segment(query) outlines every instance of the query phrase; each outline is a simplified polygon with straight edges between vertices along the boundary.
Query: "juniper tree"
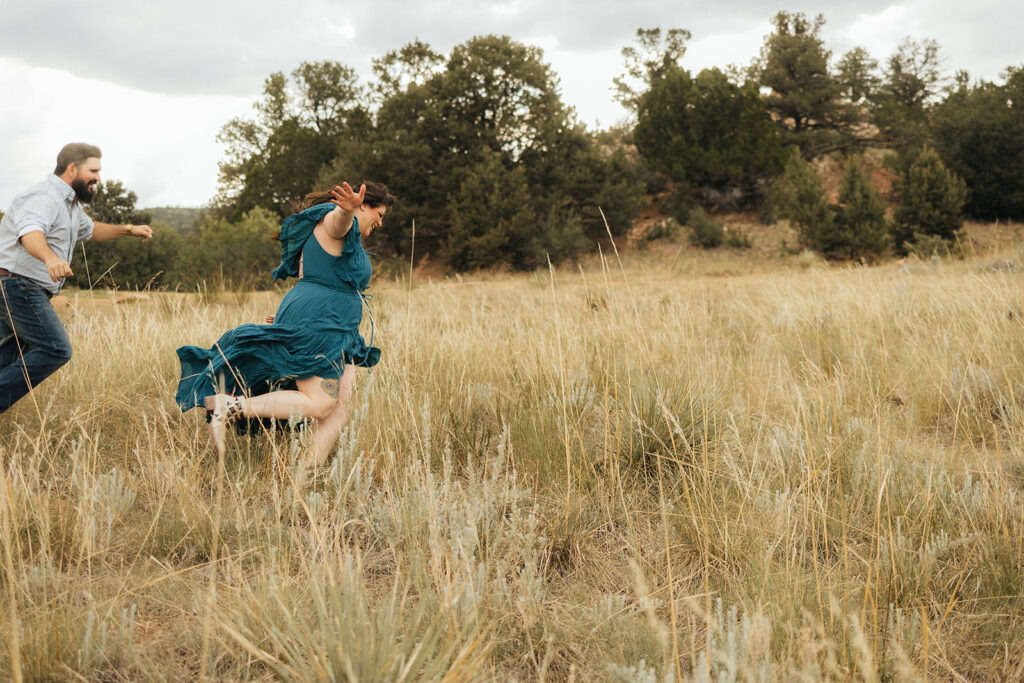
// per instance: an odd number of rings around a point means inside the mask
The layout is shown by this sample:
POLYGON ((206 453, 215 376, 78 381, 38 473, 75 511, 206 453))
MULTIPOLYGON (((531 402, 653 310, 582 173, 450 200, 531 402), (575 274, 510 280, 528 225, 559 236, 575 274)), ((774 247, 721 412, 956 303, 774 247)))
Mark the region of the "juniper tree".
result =
POLYGON ((833 214, 832 229, 822 234, 822 253, 827 256, 842 259, 861 259, 872 260, 884 253, 888 247, 889 231, 885 205, 878 192, 871 183, 869 176, 862 163, 857 157, 848 162, 840 183, 838 204, 832 207, 833 214))
POLYGON ((899 196, 899 205, 895 211, 892 232, 894 244, 897 251, 904 252, 907 244, 915 242, 918 235, 933 236, 951 242, 963 225, 963 212, 967 191, 965 182, 947 168, 933 149, 926 148, 898 177, 894 188, 899 196))
POLYGON ((833 215, 829 207, 826 193, 818 176, 813 168, 802 156, 798 148, 792 147, 782 174, 775 185, 775 200, 779 217, 789 220, 797 233, 800 246, 823 253, 824 235, 832 231, 833 215))

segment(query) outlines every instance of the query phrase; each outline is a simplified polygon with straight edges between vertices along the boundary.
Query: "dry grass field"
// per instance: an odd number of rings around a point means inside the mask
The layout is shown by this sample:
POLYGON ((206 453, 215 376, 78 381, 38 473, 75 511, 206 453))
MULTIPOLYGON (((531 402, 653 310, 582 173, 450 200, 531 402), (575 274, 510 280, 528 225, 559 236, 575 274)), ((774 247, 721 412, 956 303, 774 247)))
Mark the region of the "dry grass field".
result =
POLYGON ((372 289, 381 366, 360 376, 355 416, 330 463, 312 473, 296 469, 304 444, 301 430, 232 439, 222 463, 207 445, 203 416, 174 406, 177 345, 213 342, 225 329, 272 312, 280 293, 158 294, 113 305, 106 294, 81 294, 64 316, 76 351, 71 363, 0 420, 0 677, 30 680, 673 680, 1024 680, 1024 276, 1010 232, 986 231, 968 260, 832 267, 806 257, 696 252, 674 245, 535 274, 378 282, 372 289))

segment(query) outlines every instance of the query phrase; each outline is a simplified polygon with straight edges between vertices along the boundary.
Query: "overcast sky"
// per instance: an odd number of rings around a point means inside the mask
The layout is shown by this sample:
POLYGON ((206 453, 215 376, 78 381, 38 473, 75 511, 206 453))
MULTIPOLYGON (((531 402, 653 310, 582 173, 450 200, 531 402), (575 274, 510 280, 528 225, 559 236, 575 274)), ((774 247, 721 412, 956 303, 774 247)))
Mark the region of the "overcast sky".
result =
POLYGON ((384 0, 359 4, 334 0, 177 0, 169 3, 132 0, 0 0, 0 140, 5 162, 0 165, 0 210, 6 210, 14 196, 52 171, 57 150, 68 141, 88 141, 103 148, 103 178, 120 180, 139 195, 139 206, 203 206, 216 192, 217 165, 225 153, 215 134, 233 116, 250 116, 264 79, 273 71, 291 72, 302 60, 337 60, 353 66, 364 78, 370 73, 370 60, 417 38, 443 52, 475 35, 496 33, 539 46, 561 80, 562 97, 588 126, 609 126, 625 115, 611 97, 612 78, 622 70, 621 47, 632 43, 637 27, 686 28, 693 33, 683 64, 694 71, 709 66, 747 65, 759 52, 772 15, 780 9, 826 15, 824 38, 835 59, 854 46, 863 46, 881 63, 907 37, 938 40, 946 72, 967 69, 972 77, 996 80, 1007 65, 1024 65, 1024 5, 1018 0, 931 0, 794 3, 736 0, 726 5, 699 0, 474 0, 384 0))

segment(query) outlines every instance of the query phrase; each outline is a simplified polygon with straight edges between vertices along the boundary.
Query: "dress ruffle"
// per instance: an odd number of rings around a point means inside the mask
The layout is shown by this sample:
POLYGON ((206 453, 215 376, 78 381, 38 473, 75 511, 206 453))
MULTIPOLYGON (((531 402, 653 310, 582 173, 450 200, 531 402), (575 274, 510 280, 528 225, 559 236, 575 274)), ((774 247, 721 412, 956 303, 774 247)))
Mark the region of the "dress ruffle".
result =
POLYGON ((331 202, 312 206, 296 214, 290 215, 283 221, 279 238, 282 249, 282 262, 272 273, 272 277, 276 280, 283 280, 289 277, 298 277, 299 265, 304 245, 321 219, 336 207, 331 202))
POLYGON ((359 332, 329 328, 314 331, 308 326, 244 324, 225 333, 213 347, 183 346, 176 350, 182 367, 175 400, 183 411, 203 405, 206 397, 222 391, 230 394, 263 393, 260 389, 273 383, 280 388, 294 387, 294 380, 311 377, 336 378, 342 376, 346 363, 369 368, 380 362, 380 348, 368 346, 359 332))

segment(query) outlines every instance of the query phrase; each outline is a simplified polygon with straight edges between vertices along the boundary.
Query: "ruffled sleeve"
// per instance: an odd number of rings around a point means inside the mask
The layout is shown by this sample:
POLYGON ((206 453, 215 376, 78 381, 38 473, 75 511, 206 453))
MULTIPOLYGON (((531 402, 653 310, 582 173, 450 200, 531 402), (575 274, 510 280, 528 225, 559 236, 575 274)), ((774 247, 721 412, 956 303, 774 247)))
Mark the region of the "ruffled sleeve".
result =
POLYGON ((303 247, 316 226, 323 217, 334 209, 335 205, 328 203, 316 205, 286 218, 282 224, 280 238, 282 253, 282 259, 280 264, 272 273, 272 277, 276 280, 283 280, 289 277, 297 277, 303 247))
POLYGON ((343 245, 343 254, 350 254, 362 250, 361 233, 359 227, 358 219, 353 215, 353 222, 351 228, 345 237, 343 245))
POLYGON ((342 255, 333 261, 333 271, 338 279, 360 291, 365 290, 368 286, 372 273, 372 267, 362 244, 358 220, 354 217, 352 227, 347 234, 344 241, 342 255))

